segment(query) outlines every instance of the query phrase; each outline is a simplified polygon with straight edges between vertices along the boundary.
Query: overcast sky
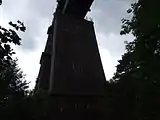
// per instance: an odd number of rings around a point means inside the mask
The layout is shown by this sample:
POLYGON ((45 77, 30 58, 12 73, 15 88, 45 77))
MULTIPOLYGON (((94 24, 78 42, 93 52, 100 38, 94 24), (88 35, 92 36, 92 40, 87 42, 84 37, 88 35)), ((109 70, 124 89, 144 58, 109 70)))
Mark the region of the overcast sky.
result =
MULTIPOLYGON (((26 75, 26 80, 31 81, 30 88, 33 88, 35 84, 35 81, 38 75, 40 64, 39 66, 39 62, 41 54, 44 49, 47 38, 47 29, 51 23, 53 18, 52 15, 56 7, 56 0, 3 0, 3 4, 0 7, 0 25, 5 26, 3 27, 8 27, 8 22, 11 21, 15 22, 19 20, 23 21, 27 27, 27 31, 21 35, 22 39, 22 45, 15 48, 16 56, 19 60, 19 65, 20 67, 26 75)), ((94 22, 96 33, 98 43, 102 61, 104 70, 105 71, 106 79, 110 79, 113 75, 116 70, 115 66, 118 64, 117 60, 121 59, 121 55, 125 52, 125 48, 124 41, 131 40, 133 36, 127 35, 129 36, 120 36, 119 34, 121 27, 121 20, 123 17, 127 17, 126 11, 135 0, 95 0, 92 6, 91 11, 87 16, 92 18, 94 22)))

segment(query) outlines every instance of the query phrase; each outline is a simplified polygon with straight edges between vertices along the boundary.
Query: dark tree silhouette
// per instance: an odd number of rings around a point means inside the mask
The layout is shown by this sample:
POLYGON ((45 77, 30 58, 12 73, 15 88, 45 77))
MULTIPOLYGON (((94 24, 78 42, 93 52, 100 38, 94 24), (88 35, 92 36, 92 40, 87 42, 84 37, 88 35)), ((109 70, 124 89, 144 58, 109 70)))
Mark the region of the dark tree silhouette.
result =
MULTIPOLYGON (((18 30, 20 30, 24 32, 26 29, 26 28, 22 22, 18 20, 16 25, 11 22, 8 23, 14 28, 12 29, 7 29, 1 26, 0 27, 0 72, 1 70, 0 77, 0 90, 1 94, 0 95, 0 102, 3 103, 5 98, 5 100, 9 98, 8 97, 7 95, 15 91, 25 90, 26 82, 27 81, 22 82, 23 74, 21 70, 17 67, 17 60, 13 60, 12 57, 13 53, 14 55, 15 53, 11 47, 11 43, 15 44, 16 45, 20 45, 21 41, 20 41, 21 39, 16 32, 18 30)), ((1 4, 2 2, 2 1, 0 2, 1 4)))
MULTIPOLYGON (((8 23, 14 28, 12 29, 7 29, 1 26, 0 27, 0 119, 27 119, 30 114, 31 97, 27 95, 29 94, 29 92, 27 88, 28 88, 28 84, 24 79, 24 75, 20 68, 19 68, 17 64, 17 60, 12 59, 12 55, 15 54, 15 53, 11 47, 11 44, 20 45, 21 43, 21 38, 18 36, 17 31, 19 30, 25 32, 26 28, 22 22, 18 20, 17 23, 17 24, 10 22, 8 23)), ((2 4, 2 0, 0 0, 0 5, 2 4)))
POLYGON ((133 15, 131 20, 126 19, 122 19, 122 24, 123 22, 122 28, 121 35, 129 34, 129 33, 133 34, 135 38, 132 42, 127 43, 126 48, 126 53, 122 57, 117 66, 117 70, 112 80, 112 83, 109 84, 110 90, 108 87, 108 93, 111 100, 110 105, 112 109, 110 116, 111 119, 123 119, 129 120, 127 119, 134 120, 140 119, 151 120, 156 120, 160 119, 160 114, 159 116, 160 110, 160 82, 159 78, 160 72, 160 18, 160 0, 140 0, 136 3, 132 4, 130 9, 126 12, 133 15))
MULTIPOLYGON (((11 44, 20 45, 21 45, 21 39, 17 33, 17 31, 20 31, 25 32, 26 30, 24 23, 18 20, 16 24, 12 22, 9 22, 9 25, 13 28, 11 29, 7 29, 1 26, 0 27, 0 118, 7 119, 12 119, 35 120, 39 120, 45 118, 47 118, 46 114, 47 110, 48 102, 47 92, 43 91, 44 90, 34 91, 34 90, 30 92, 28 90, 28 84, 24 78, 25 76, 21 70, 18 66, 17 62, 17 58, 15 61, 12 57, 13 54, 15 54, 14 50, 12 49, 11 44)), ((0 0, 0 6, 3 2, 0 0)))
MULTIPOLYGON (((10 43, 12 43, 16 45, 20 45, 21 43, 21 39, 15 31, 14 29, 9 29, 9 30, 5 28, 0 26, 0 60, 5 60, 3 59, 7 60, 11 59, 11 56, 16 53, 12 51, 14 50, 12 49, 11 48, 10 43)), ((14 24, 11 22, 9 22, 10 25, 17 30, 21 30, 21 31, 25 32, 26 28, 23 23, 18 20, 18 22, 17 20, 18 24, 14 24)))
POLYGON ((23 102, 23 100, 28 94, 28 89, 27 91, 28 86, 27 82, 24 80, 24 76, 22 72, 18 67, 16 62, 18 61, 16 60, 9 60, 10 64, 8 64, 8 61, 4 61, 0 64, 4 64, 2 65, 4 66, 0 67, 1 71, 0 78, 0 111, 1 115, 5 115, 5 116, 6 118, 8 114, 11 118, 11 115, 16 116, 12 114, 16 112, 17 112, 21 109, 18 107, 21 107, 21 102, 23 102))

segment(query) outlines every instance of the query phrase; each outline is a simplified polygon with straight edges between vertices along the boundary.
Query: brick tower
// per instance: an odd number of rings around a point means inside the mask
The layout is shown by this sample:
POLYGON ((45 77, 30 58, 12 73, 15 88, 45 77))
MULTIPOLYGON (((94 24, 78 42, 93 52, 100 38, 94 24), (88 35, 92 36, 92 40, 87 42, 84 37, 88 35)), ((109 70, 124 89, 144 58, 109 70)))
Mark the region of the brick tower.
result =
POLYGON ((106 82, 104 73, 100 57, 96 39, 93 22, 85 20, 84 18, 89 10, 93 0, 58 0, 57 8, 54 14, 54 18, 52 24, 48 30, 48 38, 44 52, 42 54, 40 62, 41 65, 36 85, 37 89, 43 89, 48 91, 50 96, 50 113, 54 115, 53 119, 60 120, 67 119, 74 120, 72 119, 85 120, 102 120, 105 118, 104 115, 105 110, 103 97, 104 93, 105 83, 106 82))

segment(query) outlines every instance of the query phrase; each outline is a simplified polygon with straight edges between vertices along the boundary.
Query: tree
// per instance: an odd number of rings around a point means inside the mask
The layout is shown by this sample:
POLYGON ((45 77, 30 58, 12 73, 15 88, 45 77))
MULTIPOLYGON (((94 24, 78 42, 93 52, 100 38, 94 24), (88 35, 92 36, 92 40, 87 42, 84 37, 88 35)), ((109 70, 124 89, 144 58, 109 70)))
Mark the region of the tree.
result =
MULTIPOLYGON (((46 115, 48 104, 48 99, 47 92, 42 90, 36 91, 37 92, 32 91, 28 91, 28 84, 24 78, 24 76, 25 76, 21 70, 18 66, 17 62, 17 58, 15 61, 12 57, 13 53, 14 55, 15 53, 11 47, 11 44, 20 45, 21 45, 21 39, 17 33, 17 31, 20 31, 25 32, 26 28, 23 22, 22 22, 18 20, 16 24, 12 23, 14 22, 9 22, 9 25, 11 25, 13 29, 7 29, 1 26, 0 27, 0 78, 0 118, 11 119, 9 118, 16 119, 21 119, 26 120, 35 119, 39 120, 45 117, 46 119, 46 115)), ((0 5, 2 4, 2 0, 0 0, 0 5)))
POLYGON ((17 60, 10 60, 10 64, 7 63, 9 62, 4 60, 2 63, 3 64, 0 68, 1 68, 0 79, 0 92, 1 90, 0 98, 0 102, 3 103, 5 99, 6 101, 12 93, 13 94, 17 92, 21 92, 25 89, 27 88, 27 84, 26 81, 22 80, 24 79, 24 76, 22 72, 17 66, 17 60))
POLYGON ((140 0, 136 3, 132 4, 130 9, 127 12, 133 16, 130 20, 126 19, 122 19, 122 24, 123 22, 122 28, 121 35, 132 33, 135 38, 132 42, 127 43, 126 48, 126 53, 122 57, 117 66, 117 70, 112 80, 114 84, 111 90, 111 92, 117 93, 112 96, 112 106, 115 110, 112 112, 113 116, 118 114, 118 118, 125 119, 131 119, 135 120, 139 119, 156 120, 160 119, 159 113, 160 103, 160 79, 159 81, 160 70, 160 19, 159 15, 160 11, 160 0, 140 0))
MULTIPOLYGON (((18 20, 16 25, 11 22, 8 23, 15 29, 7 29, 1 26, 0 27, 0 72, 1 70, 0 77, 0 86, 1 91, 0 98, 0 102, 4 102, 2 101, 7 98, 6 96, 10 90, 10 92, 12 92, 16 91, 20 91, 22 90, 21 87, 25 87, 23 88, 26 89, 26 81, 22 82, 23 76, 24 76, 22 72, 17 66, 17 60, 13 60, 12 57, 13 53, 14 55, 15 53, 11 47, 11 43, 15 44, 16 45, 20 45, 21 43, 21 39, 16 32, 17 31, 19 30, 25 32, 26 28, 22 22, 18 20)), ((0 6, 2 3, 2 1, 0 1, 0 6)))
MULTIPOLYGON (((27 89, 28 87, 28 83, 24 80, 24 76, 21 70, 22 69, 19 69, 17 64, 17 60, 11 60, 9 61, 10 63, 8 64, 8 60, 4 61, 0 64, 3 64, 1 68, 0 79, 0 112, 1 118, 4 115, 6 119, 7 115, 11 117, 12 116, 13 118, 13 113, 17 112, 21 113, 20 112, 24 111, 24 108, 25 104, 23 104, 27 98, 28 94, 29 93, 27 89)), ((18 114, 17 116, 19 116, 18 114)), ((14 115, 15 117, 15 114, 14 115)))
MULTIPOLYGON (((21 43, 20 41, 21 39, 15 31, 14 29, 10 29, 8 30, 5 28, 0 26, 0 60, 5 60, 3 59, 7 60, 11 59, 11 56, 16 53, 12 51, 14 50, 12 49, 11 48, 10 43, 12 43, 16 45, 20 45, 21 43)), ((14 24, 11 22, 9 22, 10 25, 18 31, 19 30, 23 31, 24 33, 26 29, 26 28, 23 23, 24 22, 22 22, 18 20, 17 23, 19 24, 14 24)))
MULTIPOLYGON (((16 92, 18 88, 19 89, 21 89, 16 87, 18 86, 24 86, 20 83, 23 81, 21 81, 24 75, 23 75, 22 71, 18 68, 17 61, 12 59, 12 55, 15 54, 15 53, 11 47, 11 44, 20 45, 21 43, 21 39, 16 32, 17 31, 19 30, 25 32, 26 28, 22 22, 18 20, 16 25, 11 22, 9 22, 9 26, 10 25, 14 28, 12 29, 7 29, 1 26, 0 27, 0 72, 1 70, 0 77, 0 81, 2 86, 0 87, 4 90, 1 91, 7 91, 3 89, 14 89, 16 92)), ((1 94, 0 100, 2 100, 3 97, 1 97, 5 95, 1 94)), ((2 0, 0 1, 0 5, 2 4, 2 0)), ((23 83, 26 84, 26 82, 23 83)))
MULTIPOLYGON (((30 97, 28 95, 29 93, 27 89, 28 88, 28 84, 24 79, 24 75, 20 68, 19 69, 17 62, 17 58, 15 61, 12 57, 13 53, 14 55, 15 53, 11 47, 11 44, 20 45, 21 43, 21 38, 18 36, 17 31, 19 30, 25 32, 26 28, 22 22, 18 20, 17 23, 17 24, 10 22, 8 23, 14 28, 12 29, 7 29, 1 26, 0 27, 0 116, 1 118, 5 118, 7 119, 12 117, 12 119, 17 118, 23 118, 21 117, 25 114, 27 119, 27 116, 29 109, 27 109, 29 104, 29 99, 30 97)), ((2 0, 0 0, 0 5, 2 4, 2 0)))
MULTIPOLYGON (((0 63, 4 60, 8 60, 12 59, 11 56, 16 53, 14 51, 13 53, 13 48, 12 50, 10 44, 12 43, 16 45, 20 45, 21 43, 21 39, 17 33, 16 31, 21 30, 19 31, 25 32, 26 28, 24 24, 24 23, 19 20, 18 20, 16 24, 15 24, 10 21, 9 24, 10 25, 15 29, 7 29, 1 26, 0 27, 0 63)), ((2 5, 2 0, 0 0, 0 5, 2 5)))

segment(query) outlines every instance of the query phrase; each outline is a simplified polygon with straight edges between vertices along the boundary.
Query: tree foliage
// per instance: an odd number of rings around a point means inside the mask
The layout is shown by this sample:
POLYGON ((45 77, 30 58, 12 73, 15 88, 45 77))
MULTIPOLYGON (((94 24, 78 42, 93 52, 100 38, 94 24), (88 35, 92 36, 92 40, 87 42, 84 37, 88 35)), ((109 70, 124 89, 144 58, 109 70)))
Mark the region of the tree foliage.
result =
POLYGON ((29 102, 27 102, 28 100, 28 93, 29 95, 28 87, 28 83, 25 81, 23 72, 21 70, 18 66, 17 62, 17 58, 16 60, 12 58, 12 55, 15 54, 15 53, 11 47, 11 44, 9 43, 13 43, 16 45, 20 45, 20 41, 21 39, 14 30, 9 29, 9 30, 6 29, 2 27, 0 27, 0 51, 0 117, 2 118, 9 119, 10 117, 19 119, 24 117, 25 114, 27 118, 28 110, 30 109, 26 109, 28 106, 29 102))
POLYGON ((10 44, 11 46, 11 42, 12 43, 16 45, 20 45, 21 43, 21 39, 16 32, 15 30, 19 30, 23 31, 24 33, 26 29, 26 28, 23 23, 24 22, 22 22, 18 20, 17 23, 19 24, 14 24, 11 22, 8 23, 14 28, 16 29, 14 30, 15 29, 7 29, 5 28, 0 26, 0 60, 5 60, 3 59, 8 60, 12 58, 10 57, 14 54, 16 53, 14 51, 13 53, 13 48, 12 50, 10 44))
POLYGON ((130 9, 127 12, 133 16, 130 20, 126 19, 122 19, 122 30, 119 34, 124 35, 131 33, 134 37, 134 41, 127 43, 126 48, 126 53, 122 57, 117 66, 117 70, 112 80, 115 83, 110 85, 112 89, 108 90, 110 92, 117 91, 112 97, 113 109, 114 107, 113 117, 119 117, 116 119, 131 119, 135 120, 139 119, 156 120, 160 119, 159 113, 160 103, 160 81, 159 77, 160 73, 160 19, 160 0, 140 0, 136 3, 132 4, 130 9))
MULTIPOLYGON (((0 72, 0 92, 1 90, 0 99, 0 103, 3 103, 5 99, 6 100, 10 98, 8 97, 12 94, 13 94, 18 91, 19 92, 25 92, 26 87, 27 89, 27 85, 26 81, 23 81, 24 76, 22 72, 18 67, 17 62, 17 60, 12 59, 12 55, 15 54, 11 46, 11 44, 20 45, 21 43, 21 39, 18 35, 16 31, 20 30, 21 31, 25 32, 26 28, 22 22, 18 20, 16 25, 11 22, 8 23, 14 28, 12 29, 7 29, 1 26, 0 27, 0 72)), ((1 5, 2 3, 2 1, 0 1, 1 5)))
MULTIPOLYGON (((9 25, 13 28, 11 29, 7 29, 1 26, 0 27, 0 118, 7 119, 11 119, 36 120, 46 118, 47 105, 48 101, 47 94, 45 91, 41 90, 34 92, 34 90, 29 92, 28 88, 28 84, 25 79, 25 76, 22 71, 18 66, 17 62, 18 60, 17 59, 13 59, 12 55, 16 53, 14 51, 12 48, 12 44, 17 45, 21 45, 21 39, 18 34, 17 32, 20 31, 25 32, 26 30, 24 23, 18 20, 16 24, 12 22, 9 22, 9 25)), ((2 0, 0 0, 0 5, 2 4, 2 0)))
MULTIPOLYGON (((17 31, 19 30, 25 32, 26 28, 22 22, 18 20, 17 23, 17 24, 10 22, 9 23, 12 27, 12 29, 7 29, 1 26, 0 27, 0 118, 3 119, 25 119, 23 118, 25 115, 26 119, 29 114, 30 97, 28 96, 29 92, 27 88, 28 88, 28 83, 25 81, 23 72, 22 71, 18 66, 17 61, 17 59, 13 59, 12 56, 15 53, 12 48, 11 44, 20 45, 21 43, 21 38, 18 36, 17 31)), ((0 5, 2 4, 2 0, 0 0, 0 5)))

